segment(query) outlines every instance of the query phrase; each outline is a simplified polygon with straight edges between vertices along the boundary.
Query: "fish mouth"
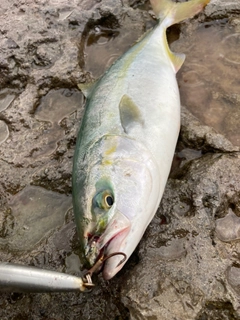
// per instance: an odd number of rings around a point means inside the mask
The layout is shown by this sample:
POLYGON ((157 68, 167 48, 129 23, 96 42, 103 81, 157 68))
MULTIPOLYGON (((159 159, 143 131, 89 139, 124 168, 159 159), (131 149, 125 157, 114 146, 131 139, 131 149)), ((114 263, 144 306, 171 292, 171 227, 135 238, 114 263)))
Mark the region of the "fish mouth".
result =
MULTIPOLYGON (((101 236, 91 235, 88 236, 88 243, 86 253, 85 255, 87 259, 92 267, 101 256, 108 256, 115 253, 120 251, 124 253, 124 242, 130 230, 131 224, 129 219, 121 213, 119 211, 113 218, 109 223, 105 231, 101 236)), ((122 260, 122 256, 118 255, 113 257, 108 260, 115 261, 114 264, 120 270, 124 264, 118 265, 122 260)), ((103 275, 106 280, 110 279, 111 277, 104 272, 105 268, 103 270, 103 275)), ((107 261, 108 266, 110 261, 107 261)), ((115 274, 119 271, 117 271, 113 274, 115 274)))
POLYGON ((104 248, 105 248, 105 255, 108 256, 118 252, 124 254, 126 258, 123 260, 121 255, 119 254, 112 257, 105 262, 103 270, 103 276, 105 280, 110 280, 123 266, 128 259, 127 253, 125 251, 126 244, 126 240, 130 230, 130 227, 129 227, 122 230, 115 235, 107 244, 104 248))

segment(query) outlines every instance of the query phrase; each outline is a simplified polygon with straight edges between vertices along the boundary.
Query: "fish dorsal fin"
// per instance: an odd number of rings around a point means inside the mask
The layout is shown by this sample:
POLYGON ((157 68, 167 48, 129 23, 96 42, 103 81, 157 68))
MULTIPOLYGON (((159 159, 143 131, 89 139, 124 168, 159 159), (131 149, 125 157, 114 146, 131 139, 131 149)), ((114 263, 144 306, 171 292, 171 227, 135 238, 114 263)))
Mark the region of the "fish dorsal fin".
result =
POLYGON ((90 96, 92 92, 96 85, 97 81, 96 79, 96 81, 88 83, 82 83, 78 84, 78 87, 82 92, 86 98, 90 96))
POLYGON ((131 97, 125 94, 122 97, 119 104, 120 120, 125 133, 129 133, 129 132, 133 127, 137 125, 141 125, 141 127, 144 123, 141 113, 138 107, 134 102, 131 97))

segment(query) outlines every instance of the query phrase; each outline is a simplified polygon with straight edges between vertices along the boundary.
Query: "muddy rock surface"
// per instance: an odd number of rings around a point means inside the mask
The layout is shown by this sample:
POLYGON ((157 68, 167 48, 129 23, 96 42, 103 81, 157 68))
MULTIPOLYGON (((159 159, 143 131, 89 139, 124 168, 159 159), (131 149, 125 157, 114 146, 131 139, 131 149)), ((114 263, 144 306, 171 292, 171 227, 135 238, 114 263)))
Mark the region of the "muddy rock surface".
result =
MULTIPOLYGON (((148 1, 81 0, 77 1, 55 0, 2 0, 0 4, 0 220, 0 260, 20 263, 82 276, 82 266, 79 259, 79 249, 71 202, 71 183, 72 161, 77 134, 84 107, 84 95, 77 89, 77 84, 91 81, 100 76, 112 62, 126 50, 148 29, 156 23, 148 1)), ((239 138, 240 101, 239 82, 240 62, 232 49, 227 59, 221 55, 216 61, 216 70, 228 68, 232 81, 226 82, 222 74, 217 74, 211 81, 217 81, 217 86, 205 99, 202 78, 209 79, 204 72, 193 79, 188 70, 179 75, 181 93, 184 89, 184 83, 195 80, 191 88, 192 96, 186 90, 182 112, 182 125, 171 174, 159 209, 138 247, 121 272, 109 282, 103 281, 101 275, 95 278, 96 287, 89 293, 25 294, 19 293, 0 293, 0 320, 27 320, 122 319, 197 320, 240 320, 240 167, 239 138), (199 116, 210 96, 217 111, 207 113, 212 122, 199 116), (217 116, 222 111, 224 115, 220 125, 217 116), (198 94, 194 91, 200 83, 198 94), (193 113, 191 107, 199 111, 193 113)), ((212 0, 206 10, 197 17, 171 29, 168 34, 174 49, 190 43, 195 31, 203 25, 208 28, 211 23, 220 27, 227 26, 229 34, 223 32, 223 47, 230 38, 233 45, 240 39, 240 1, 212 0)), ((206 56, 199 56, 198 66, 194 60, 189 63, 197 69, 206 56)), ((205 87, 211 88, 210 81, 205 87)))

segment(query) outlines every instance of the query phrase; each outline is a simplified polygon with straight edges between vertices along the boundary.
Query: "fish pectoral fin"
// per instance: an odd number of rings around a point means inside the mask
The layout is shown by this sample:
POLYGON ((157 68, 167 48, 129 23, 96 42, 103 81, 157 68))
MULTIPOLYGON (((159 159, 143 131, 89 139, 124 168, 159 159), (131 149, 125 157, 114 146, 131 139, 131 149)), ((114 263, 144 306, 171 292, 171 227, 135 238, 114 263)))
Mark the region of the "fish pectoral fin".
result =
POLYGON ((95 82, 86 83, 82 83, 78 84, 78 87, 82 92, 86 98, 90 96, 92 92, 96 85, 97 81, 93 81, 95 82))
POLYGON ((127 95, 123 95, 121 99, 119 104, 120 120, 125 133, 129 133, 129 132, 135 125, 139 125, 143 126, 144 122, 142 118, 141 112, 137 105, 136 105, 132 99, 132 98, 127 95))

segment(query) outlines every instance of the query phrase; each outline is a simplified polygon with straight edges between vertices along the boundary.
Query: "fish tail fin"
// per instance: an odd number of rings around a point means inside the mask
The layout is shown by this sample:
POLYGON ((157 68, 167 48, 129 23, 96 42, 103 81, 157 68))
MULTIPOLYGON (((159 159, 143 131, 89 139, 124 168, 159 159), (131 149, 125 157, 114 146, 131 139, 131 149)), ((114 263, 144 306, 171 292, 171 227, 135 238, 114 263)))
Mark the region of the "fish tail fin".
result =
POLYGON ((150 0, 153 10, 156 15, 158 19, 163 20, 166 18, 168 19, 165 22, 167 27, 173 24, 175 24, 192 17, 201 11, 210 1, 211 0, 192 0, 187 2, 179 3, 175 3, 170 0, 150 0))
MULTIPOLYGON (((162 27, 165 29, 170 26, 193 16, 202 10, 204 7, 211 0, 192 0, 187 2, 179 3, 175 3, 170 0, 150 0, 153 10, 158 19, 160 19, 162 27)), ((164 41, 166 50, 176 72, 180 69, 185 59, 185 54, 176 54, 171 51, 168 45, 166 37, 166 32, 164 32, 164 41)))

